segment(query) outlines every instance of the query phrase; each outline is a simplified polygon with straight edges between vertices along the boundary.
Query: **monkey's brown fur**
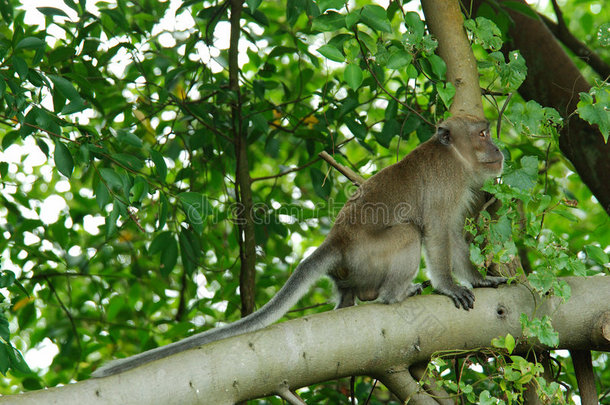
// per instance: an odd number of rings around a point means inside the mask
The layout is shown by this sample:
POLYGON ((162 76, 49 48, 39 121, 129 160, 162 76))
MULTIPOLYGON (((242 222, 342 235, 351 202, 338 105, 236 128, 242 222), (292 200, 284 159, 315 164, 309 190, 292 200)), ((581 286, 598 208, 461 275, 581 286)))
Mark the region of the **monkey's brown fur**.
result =
POLYGON ((363 183, 338 214, 334 227, 322 245, 300 263, 286 283, 274 297, 258 311, 234 323, 189 337, 175 343, 110 363, 95 372, 95 378, 115 374, 170 355, 217 340, 260 329, 276 321, 294 305, 322 275, 329 275, 335 282, 339 292, 338 308, 353 305, 356 297, 364 301, 377 299, 384 303, 395 303, 421 291, 421 286, 411 284, 419 268, 422 241, 425 249, 427 268, 433 287, 439 292, 451 298, 456 306, 467 310, 473 307, 474 297, 470 287, 494 287, 506 281, 500 277, 483 278, 470 262, 468 245, 463 236, 464 219, 475 201, 475 195, 486 180, 501 174, 504 156, 490 139, 488 121, 469 115, 459 115, 440 123, 435 135, 397 163, 382 170, 363 183), (457 285, 452 275, 454 275, 467 285, 457 285))

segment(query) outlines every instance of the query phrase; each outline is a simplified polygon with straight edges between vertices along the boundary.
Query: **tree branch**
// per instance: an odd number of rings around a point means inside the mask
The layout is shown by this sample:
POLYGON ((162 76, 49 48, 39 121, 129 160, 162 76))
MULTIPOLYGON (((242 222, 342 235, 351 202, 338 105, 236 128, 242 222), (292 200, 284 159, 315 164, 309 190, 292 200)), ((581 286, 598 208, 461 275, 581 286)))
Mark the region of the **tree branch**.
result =
POLYGON ((238 214, 237 226, 238 230, 237 234, 240 250, 241 267, 240 272, 240 283, 241 315, 245 316, 253 312, 255 304, 255 273, 256 251, 255 232, 252 212, 253 208, 252 194, 247 151, 247 136, 242 126, 241 107, 241 99, 239 81, 238 48, 240 29, 240 18, 244 0, 231 0, 230 22, 231 26, 230 33, 229 62, 229 87, 236 95, 236 101, 232 106, 233 139, 235 140, 236 170, 236 196, 241 207, 238 214))
MULTIPOLYGON (((589 65, 594 71, 600 75, 602 79, 607 79, 610 75, 610 65, 604 62, 602 58, 598 54, 593 51, 584 43, 577 38, 566 28, 564 24, 558 24, 543 14, 538 14, 540 18, 557 39, 575 54, 579 58, 589 65)), ((560 16, 558 13, 558 20, 560 16)))
POLYGON ((452 83, 456 91, 450 110, 451 114, 465 113, 483 117, 484 115, 481 97, 477 64, 463 26, 463 17, 457 0, 422 0, 422 6, 429 30, 438 40, 438 54, 445 62, 447 66, 447 80, 452 83))
MULTIPOLYGON (((132 404, 162 403, 187 405, 200 403, 227 404, 275 394, 282 383, 292 389, 352 375, 382 376, 390 386, 398 376, 388 376, 388 372, 408 369, 409 365, 428 361, 436 352, 458 348, 466 354, 489 346, 492 339, 510 333, 514 336, 521 336, 520 314, 549 316, 559 336, 558 349, 610 350, 610 277, 594 276, 565 278, 573 293, 567 304, 556 298, 540 298, 524 285, 503 286, 497 289, 475 288, 476 303, 474 309, 468 312, 456 309, 447 297, 439 295, 415 296, 395 305, 367 304, 300 318, 182 352, 123 373, 104 378, 93 379, 56 388, 0 398, 0 404, 9 403, 13 405, 49 403, 98 405, 111 403, 132 404)), ((532 347, 521 340, 515 352, 523 353, 532 347)))
POLYGON ((572 359, 581 400, 581 405, 598 405, 598 396, 595 384, 595 376, 593 370, 591 354, 590 350, 571 350, 570 352, 572 359))
POLYGON ((351 169, 343 165, 338 163, 334 158, 325 151, 322 151, 317 155, 324 160, 333 167, 350 180, 354 185, 359 186, 366 180, 357 173, 351 169))

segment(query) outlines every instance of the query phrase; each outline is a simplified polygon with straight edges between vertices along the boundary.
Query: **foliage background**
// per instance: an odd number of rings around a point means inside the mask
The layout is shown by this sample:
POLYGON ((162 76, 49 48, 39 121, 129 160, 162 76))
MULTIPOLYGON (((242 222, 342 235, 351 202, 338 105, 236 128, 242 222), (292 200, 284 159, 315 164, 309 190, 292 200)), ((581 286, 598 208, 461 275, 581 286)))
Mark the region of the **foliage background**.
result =
MULTIPOLYGON (((119 1, 115 3, 64 0, 65 8, 39 7, 46 20, 42 26, 31 25, 17 0, 0 4, 0 79, 1 188, 0 203, 1 256, 0 371, 4 374, 0 390, 4 394, 57 385, 84 378, 109 358, 131 355, 240 318, 238 226, 241 207, 236 189, 236 156, 234 128, 241 128, 246 137, 254 206, 256 247, 256 303, 258 307, 270 299, 308 249, 318 245, 330 228, 335 214, 355 187, 317 157, 324 150, 365 176, 393 163, 433 133, 432 123, 444 118, 454 90, 445 81, 445 63, 433 53, 436 45, 411 3, 390 2, 382 8, 372 2, 312 1, 247 1, 241 19, 239 95, 228 86, 228 2, 119 1), (51 342, 58 350, 48 368, 30 370, 19 354, 51 342), (175 15, 182 16, 172 31, 159 22, 175 15), (239 101, 240 115, 235 121, 232 109, 239 101), (54 218, 53 207, 62 207, 54 218)), ((494 251, 471 250, 475 261, 506 260, 519 253, 528 260, 541 287, 562 294, 554 276, 608 272, 609 218, 558 150, 556 125, 562 123, 558 113, 513 95, 502 120, 500 140, 508 160, 503 184, 492 189, 505 203, 507 222, 484 222, 498 242, 494 251)), ((486 95, 486 116, 496 120, 508 93, 514 93, 526 73, 522 58, 505 59, 499 51, 508 28, 497 20, 498 28, 481 19, 469 23, 486 95)), ((603 29, 610 12, 600 1, 578 1, 561 4, 569 29, 607 61, 610 52, 603 29)), ((485 381, 475 389, 503 398, 496 362, 465 368, 461 382, 485 381)), ((330 281, 322 280, 287 318, 332 308, 330 281)), ((347 403, 348 381, 338 381, 314 387, 303 398, 347 403)), ((570 360, 556 353, 559 378, 571 394, 576 386, 570 360)), ((607 354, 594 354, 598 385, 610 387, 610 368, 607 354)), ((366 400, 373 382, 366 377, 356 381, 356 395, 366 400)), ((587 65, 578 63, 591 82, 597 79, 587 65)), ((389 394, 378 391, 376 401, 386 402, 389 394)), ((453 367, 444 379, 457 381, 453 367)))

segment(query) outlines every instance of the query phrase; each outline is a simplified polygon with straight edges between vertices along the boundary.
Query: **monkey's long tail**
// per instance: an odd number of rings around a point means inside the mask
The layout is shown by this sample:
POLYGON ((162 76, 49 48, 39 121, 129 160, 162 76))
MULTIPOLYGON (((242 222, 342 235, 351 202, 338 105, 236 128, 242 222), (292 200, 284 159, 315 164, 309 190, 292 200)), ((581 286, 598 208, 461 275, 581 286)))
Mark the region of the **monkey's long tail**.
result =
POLYGON ((96 378, 108 376, 122 372, 161 358, 215 341, 264 328, 278 320, 307 293, 313 284, 322 276, 339 263, 340 255, 332 245, 326 241, 298 265, 294 272, 276 295, 266 304, 257 311, 233 323, 194 335, 174 343, 147 351, 124 359, 119 359, 112 361, 98 369, 91 375, 96 378))

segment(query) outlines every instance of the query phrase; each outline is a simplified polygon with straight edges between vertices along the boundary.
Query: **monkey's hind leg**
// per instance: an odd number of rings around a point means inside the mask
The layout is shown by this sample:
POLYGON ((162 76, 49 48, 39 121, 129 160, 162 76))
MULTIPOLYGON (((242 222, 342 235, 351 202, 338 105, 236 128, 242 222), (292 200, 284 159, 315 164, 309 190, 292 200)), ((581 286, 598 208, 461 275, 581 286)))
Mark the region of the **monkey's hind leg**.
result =
POLYGON ((404 245, 391 256, 389 262, 389 267, 387 270, 386 277, 380 289, 379 300, 383 303, 390 304, 402 301, 411 296, 420 294, 423 289, 422 284, 417 283, 413 285, 412 281, 417 274, 421 255, 421 239, 418 232, 408 232, 404 245))

